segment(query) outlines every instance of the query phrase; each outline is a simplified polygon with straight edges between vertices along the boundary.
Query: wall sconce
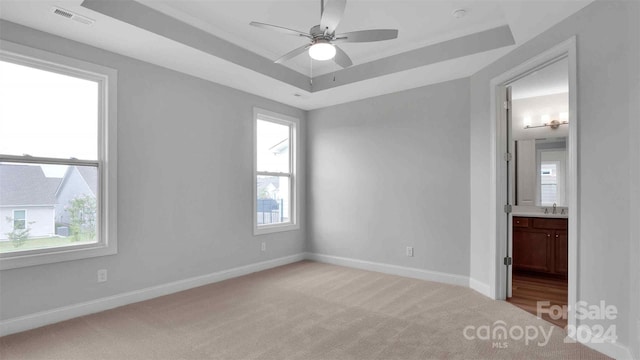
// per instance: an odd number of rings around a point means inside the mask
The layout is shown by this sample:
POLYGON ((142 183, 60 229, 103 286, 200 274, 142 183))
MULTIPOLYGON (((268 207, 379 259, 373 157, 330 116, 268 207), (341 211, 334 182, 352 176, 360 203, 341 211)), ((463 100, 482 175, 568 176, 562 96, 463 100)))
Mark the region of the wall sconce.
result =
POLYGON ((525 119, 525 124, 524 129, 538 128, 545 127, 549 127, 554 130, 559 128, 562 125, 568 125, 568 112, 563 112, 559 114, 560 120, 550 120, 550 116, 548 114, 542 115, 541 119, 544 124, 535 126, 530 125, 530 120, 527 116, 525 119), (529 122, 526 120, 529 119, 529 122))

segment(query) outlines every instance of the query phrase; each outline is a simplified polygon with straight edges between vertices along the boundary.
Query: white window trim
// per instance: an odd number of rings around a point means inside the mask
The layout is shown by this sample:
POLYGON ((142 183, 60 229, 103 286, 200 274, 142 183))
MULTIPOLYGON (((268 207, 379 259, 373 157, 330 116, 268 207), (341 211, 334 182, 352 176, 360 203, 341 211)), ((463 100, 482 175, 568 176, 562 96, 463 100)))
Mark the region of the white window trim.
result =
MULTIPOLYGON (((27 219, 27 210, 25 209, 13 209, 12 212, 12 219, 13 219, 12 223, 12 227, 14 231, 16 230, 15 225, 16 215, 16 211, 23 211, 24 213, 24 219, 22 219, 24 222, 25 230, 27 227, 28 222, 27 219)), ((21 228, 20 230, 22 230, 21 228)))
MULTIPOLYGON (((98 243, 33 250, 18 251, 0 254, 0 270, 31 266, 117 254, 117 143, 116 139, 117 129, 117 70, 37 49, 6 41, 0 41, 0 59, 23 65, 98 82, 100 98, 99 102, 98 157, 97 166, 100 175, 98 179, 99 196, 97 196, 100 220, 99 239, 98 243)), ((46 163, 63 163, 59 159, 13 156, 2 156, 3 161, 46 163)), ((77 160, 78 165, 86 165, 86 161, 77 160)), ((74 162, 65 160, 64 164, 74 162)))
POLYGON ((259 235, 285 231, 296 230, 300 228, 299 221, 298 186, 297 181, 297 155, 298 149, 297 145, 299 124, 299 119, 259 108, 254 108, 253 121, 253 169, 252 190, 253 228, 254 235, 259 235), (256 180, 259 173, 257 170, 257 124, 258 118, 268 121, 288 126, 291 128, 290 139, 290 177, 288 173, 269 173, 270 175, 279 176, 289 176, 290 180, 291 194, 290 213, 291 221, 287 223, 257 226, 257 191, 256 180))

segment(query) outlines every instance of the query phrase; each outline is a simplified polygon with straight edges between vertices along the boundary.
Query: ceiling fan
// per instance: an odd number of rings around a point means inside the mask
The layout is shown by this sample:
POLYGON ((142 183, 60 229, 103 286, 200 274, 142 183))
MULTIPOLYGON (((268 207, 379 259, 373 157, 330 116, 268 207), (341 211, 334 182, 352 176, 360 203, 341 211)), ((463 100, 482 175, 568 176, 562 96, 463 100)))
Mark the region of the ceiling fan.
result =
POLYGON ((289 35, 308 38, 310 43, 295 49, 284 55, 275 61, 275 63, 281 63, 291 59, 303 53, 308 50, 309 54, 312 59, 323 61, 333 59, 335 63, 344 68, 351 66, 353 63, 347 54, 335 44, 353 42, 370 42, 388 40, 397 38, 398 34, 398 29, 378 29, 357 31, 340 34, 336 34, 336 29, 340 22, 343 15, 346 4, 346 0, 325 0, 321 0, 321 13, 320 24, 312 27, 308 33, 275 25, 257 22, 251 22, 250 25, 261 28, 272 30, 289 35))

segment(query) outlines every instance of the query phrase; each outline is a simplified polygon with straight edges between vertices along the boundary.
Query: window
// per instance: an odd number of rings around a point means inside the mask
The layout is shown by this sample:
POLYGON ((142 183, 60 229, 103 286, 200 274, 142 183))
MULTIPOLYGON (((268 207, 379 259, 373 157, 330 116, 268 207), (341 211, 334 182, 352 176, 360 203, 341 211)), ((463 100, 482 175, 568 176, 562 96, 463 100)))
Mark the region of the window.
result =
POLYGON ((559 203, 558 194, 557 163, 553 162, 541 162, 541 192, 540 190, 541 197, 541 205, 545 206, 559 203))
POLYGON ((555 146, 552 148, 538 150, 537 156, 539 176, 538 184, 539 188, 539 198, 541 206, 551 206, 555 204, 558 206, 566 206, 566 176, 565 178, 566 150, 562 148, 555 146))
POLYGON ((0 49, 0 270, 112 254, 116 253, 116 151, 115 142, 116 128, 115 107, 116 75, 115 70, 8 42, 2 42, 0 49))
POLYGON ((12 224, 13 222, 13 230, 26 230, 26 210, 14 210, 13 213, 12 224))
POLYGON ((255 108, 254 115, 255 141, 254 164, 254 234, 259 234, 298 229, 297 220, 295 156, 296 149, 297 119, 255 108))

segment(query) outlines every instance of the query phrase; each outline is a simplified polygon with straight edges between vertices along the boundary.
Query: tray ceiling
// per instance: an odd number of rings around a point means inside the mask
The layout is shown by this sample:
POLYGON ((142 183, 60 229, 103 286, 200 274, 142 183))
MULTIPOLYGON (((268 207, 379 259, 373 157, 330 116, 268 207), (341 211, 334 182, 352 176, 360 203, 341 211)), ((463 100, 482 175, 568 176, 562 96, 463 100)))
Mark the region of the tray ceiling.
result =
POLYGON ((368 1, 349 0, 338 32, 377 28, 399 28, 399 39, 374 43, 340 45, 352 58, 354 66, 342 70, 331 62, 311 61, 306 53, 283 65, 275 64, 271 61, 292 49, 304 44, 304 40, 248 26, 249 21, 265 22, 305 31, 319 22, 320 1, 200 1, 178 0, 165 1, 145 0, 136 1, 71 0, 67 1, 4 1, 0 3, 0 18, 216 82, 304 109, 312 109, 454 79, 469 76, 546 29, 587 5, 592 0, 560 1, 368 1), (53 14, 51 9, 54 5, 96 20, 91 26, 77 23, 53 14), (456 19, 451 12, 460 8, 467 10, 466 16, 456 19))

